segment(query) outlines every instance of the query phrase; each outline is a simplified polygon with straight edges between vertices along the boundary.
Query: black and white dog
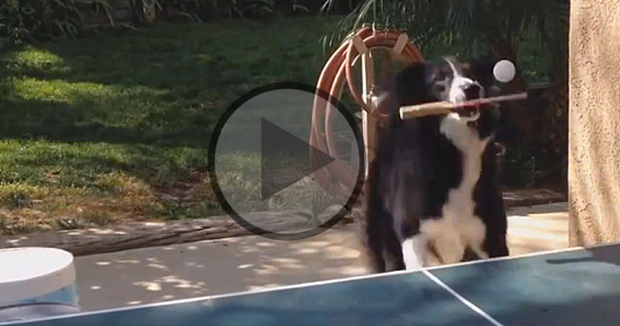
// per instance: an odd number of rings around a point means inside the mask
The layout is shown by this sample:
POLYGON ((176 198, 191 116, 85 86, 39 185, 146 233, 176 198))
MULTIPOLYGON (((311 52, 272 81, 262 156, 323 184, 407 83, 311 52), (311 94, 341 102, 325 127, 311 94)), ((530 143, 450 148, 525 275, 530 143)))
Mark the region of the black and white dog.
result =
POLYGON ((462 63, 447 58, 439 63, 422 62, 410 65, 398 74, 390 90, 376 99, 377 106, 387 106, 389 116, 386 126, 376 134, 375 158, 370 162, 364 196, 366 223, 365 229, 366 243, 373 273, 405 269, 411 270, 429 266, 431 258, 441 265, 508 255, 506 236, 507 222, 502 195, 497 182, 497 150, 495 143, 501 123, 499 108, 470 109, 443 115, 401 120, 398 113, 399 106, 419 104, 443 100, 455 103, 476 98, 499 95, 500 87, 493 74, 494 63, 484 59, 477 59, 462 63))

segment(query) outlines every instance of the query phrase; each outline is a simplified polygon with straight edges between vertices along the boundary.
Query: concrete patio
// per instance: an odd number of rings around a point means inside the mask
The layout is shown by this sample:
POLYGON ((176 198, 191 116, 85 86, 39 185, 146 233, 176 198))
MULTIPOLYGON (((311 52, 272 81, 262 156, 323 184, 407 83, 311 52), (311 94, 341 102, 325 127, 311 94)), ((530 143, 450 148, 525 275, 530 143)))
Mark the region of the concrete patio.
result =
MULTIPOLYGON (((251 290, 261 288, 348 277, 366 273, 360 253, 354 224, 329 230, 313 238, 297 241, 277 241, 255 236, 249 236, 124 251, 113 253, 76 257, 76 265, 81 304, 85 310, 96 310, 151 303, 201 296, 251 290)), ((568 248, 568 216, 566 203, 528 207, 518 207, 509 210, 509 244, 513 256, 542 251, 568 248)))

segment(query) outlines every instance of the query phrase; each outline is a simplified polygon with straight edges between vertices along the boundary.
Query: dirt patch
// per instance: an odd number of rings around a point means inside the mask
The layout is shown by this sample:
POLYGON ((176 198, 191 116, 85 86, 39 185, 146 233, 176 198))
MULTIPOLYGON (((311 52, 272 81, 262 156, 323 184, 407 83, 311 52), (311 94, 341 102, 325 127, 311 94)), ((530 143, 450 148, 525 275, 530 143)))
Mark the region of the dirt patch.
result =
MULTIPOLYGON (((61 248, 69 251, 76 255, 85 255, 148 247, 174 244, 213 239, 250 235, 250 232, 227 216, 218 216, 205 219, 201 219, 161 222, 136 222, 124 223, 103 227, 28 234, 2 237, 0 241, 0 248, 5 248, 29 246, 43 246, 61 248)), ((527 189, 529 190, 508 191, 504 193, 506 208, 529 206, 566 201, 566 195, 545 189, 527 189)), ((305 218, 291 214, 268 212, 258 212, 259 219, 270 225, 285 228, 307 222, 305 218)), ((346 224, 354 222, 350 214, 341 223, 346 224)), ((361 213, 358 207, 357 212, 361 213)))

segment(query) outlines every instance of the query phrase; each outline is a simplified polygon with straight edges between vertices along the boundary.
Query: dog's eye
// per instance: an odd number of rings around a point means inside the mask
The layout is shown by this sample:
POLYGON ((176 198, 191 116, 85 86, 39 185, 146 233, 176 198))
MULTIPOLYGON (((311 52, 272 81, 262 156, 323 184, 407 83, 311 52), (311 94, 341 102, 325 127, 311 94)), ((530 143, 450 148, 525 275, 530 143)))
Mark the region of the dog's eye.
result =
POLYGON ((446 90, 446 86, 442 84, 435 84, 434 87, 434 91, 440 93, 444 92, 446 90))
POLYGON ((445 80, 439 80, 434 83, 432 87, 433 92, 438 93, 443 93, 447 91, 448 87, 447 88, 448 82, 445 80))

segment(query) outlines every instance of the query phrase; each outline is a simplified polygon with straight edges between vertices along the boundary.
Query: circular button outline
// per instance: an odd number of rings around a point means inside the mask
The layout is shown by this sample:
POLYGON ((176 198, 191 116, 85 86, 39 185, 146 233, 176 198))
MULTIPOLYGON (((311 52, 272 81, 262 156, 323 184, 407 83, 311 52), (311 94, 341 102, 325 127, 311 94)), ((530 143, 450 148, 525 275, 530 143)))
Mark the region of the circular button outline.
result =
POLYGON ((357 200, 362 190, 362 186, 365 179, 365 148, 362 133, 354 115, 348 111, 342 103, 325 91, 316 87, 307 84, 296 82, 276 82, 255 88, 246 93, 232 103, 220 117, 213 131, 209 144, 207 162, 207 168, 211 186, 218 201, 224 210, 235 222, 248 231, 256 235, 274 240, 302 240, 323 233, 341 221, 357 200), (352 130, 358 146, 359 164, 357 182, 349 198, 341 210, 327 221, 312 229, 297 233, 277 233, 260 228, 247 221, 236 212, 228 202, 220 188, 215 167, 215 157, 217 144, 224 126, 231 116, 245 103, 257 96, 270 91, 290 89, 307 92, 320 97, 336 108, 344 117, 352 130))

